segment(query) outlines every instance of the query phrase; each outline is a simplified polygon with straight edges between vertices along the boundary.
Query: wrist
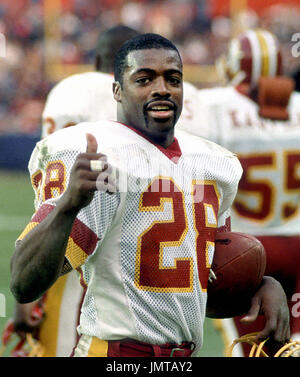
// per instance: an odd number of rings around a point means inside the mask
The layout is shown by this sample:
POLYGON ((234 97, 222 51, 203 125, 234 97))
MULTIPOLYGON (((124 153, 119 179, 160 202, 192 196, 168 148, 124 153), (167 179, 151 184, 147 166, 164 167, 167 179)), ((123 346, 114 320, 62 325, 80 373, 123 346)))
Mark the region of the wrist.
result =
POLYGON ((72 199, 70 200, 69 200, 63 195, 59 201, 57 203, 56 207, 57 211, 63 215, 63 216, 72 217, 76 217, 79 212, 81 209, 81 207, 80 207, 74 203, 73 203, 72 199))

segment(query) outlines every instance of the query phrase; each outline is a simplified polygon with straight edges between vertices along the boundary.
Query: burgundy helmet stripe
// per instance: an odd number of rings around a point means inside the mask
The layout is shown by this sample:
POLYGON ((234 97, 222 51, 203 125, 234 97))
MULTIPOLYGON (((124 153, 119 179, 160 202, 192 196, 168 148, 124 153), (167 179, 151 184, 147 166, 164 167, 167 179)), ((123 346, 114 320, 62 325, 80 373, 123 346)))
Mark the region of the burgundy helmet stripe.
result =
POLYGON ((245 72, 246 76, 244 82, 249 83, 251 82, 252 66, 252 61, 251 57, 252 55, 252 51, 251 44, 247 36, 241 36, 243 37, 239 38, 241 49, 243 56, 241 57, 240 66, 241 71, 245 72))

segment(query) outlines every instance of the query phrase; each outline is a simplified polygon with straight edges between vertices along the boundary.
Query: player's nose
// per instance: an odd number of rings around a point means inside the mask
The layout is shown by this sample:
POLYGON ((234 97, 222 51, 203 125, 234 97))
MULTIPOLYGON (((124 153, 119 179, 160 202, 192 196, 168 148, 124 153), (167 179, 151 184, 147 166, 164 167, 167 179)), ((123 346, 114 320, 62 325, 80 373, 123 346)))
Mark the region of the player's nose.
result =
POLYGON ((164 77, 158 77, 154 80, 152 88, 152 96, 154 96, 154 97, 158 95, 165 97, 167 97, 171 95, 170 90, 166 81, 164 77))

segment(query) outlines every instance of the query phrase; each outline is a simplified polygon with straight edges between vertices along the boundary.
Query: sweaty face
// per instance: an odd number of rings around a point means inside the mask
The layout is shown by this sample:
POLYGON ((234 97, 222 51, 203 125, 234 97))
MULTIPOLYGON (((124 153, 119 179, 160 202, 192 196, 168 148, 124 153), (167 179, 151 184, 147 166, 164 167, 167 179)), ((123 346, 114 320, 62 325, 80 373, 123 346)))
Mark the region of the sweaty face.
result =
POLYGON ((128 56, 127 60, 128 66, 124 72, 123 81, 123 88, 119 88, 119 100, 115 97, 121 106, 121 115, 118 120, 143 132, 149 137, 155 140, 164 138, 173 133, 174 126, 181 113, 182 107, 182 67, 180 59, 176 51, 165 49, 147 49, 131 52, 128 56))

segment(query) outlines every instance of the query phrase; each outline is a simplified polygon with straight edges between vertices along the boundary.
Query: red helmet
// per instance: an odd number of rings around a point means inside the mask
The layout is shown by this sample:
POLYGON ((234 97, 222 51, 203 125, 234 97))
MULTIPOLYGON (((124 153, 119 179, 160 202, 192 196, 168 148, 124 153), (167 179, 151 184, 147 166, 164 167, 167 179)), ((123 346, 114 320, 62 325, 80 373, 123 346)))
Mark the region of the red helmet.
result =
POLYGON ((282 74, 282 58, 278 41, 276 37, 273 34, 266 30, 260 29, 250 29, 230 41, 226 57, 225 75, 229 81, 236 85, 242 83, 248 83, 252 88, 256 86, 260 77, 267 76, 275 77, 282 74))

